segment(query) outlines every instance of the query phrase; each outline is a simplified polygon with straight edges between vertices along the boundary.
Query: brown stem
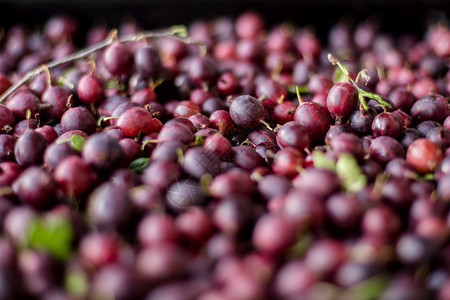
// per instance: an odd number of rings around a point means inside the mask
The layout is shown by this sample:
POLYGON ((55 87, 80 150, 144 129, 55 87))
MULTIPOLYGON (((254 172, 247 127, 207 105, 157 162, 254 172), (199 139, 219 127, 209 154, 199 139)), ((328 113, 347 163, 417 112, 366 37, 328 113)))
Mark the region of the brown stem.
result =
POLYGON ((23 85, 28 83, 47 70, 55 68, 61 65, 81 59, 99 50, 103 49, 116 42, 124 43, 125 42, 134 42, 139 41, 145 38, 156 38, 172 36, 176 39, 175 35, 181 35, 178 38, 190 44, 199 44, 186 38, 186 29, 180 26, 175 26, 170 28, 157 31, 146 31, 126 36, 118 39, 112 35, 111 35, 103 41, 57 60, 52 61, 42 65, 28 72, 17 82, 2 94, 0 98, 0 103, 3 103, 7 97, 8 97, 16 91, 23 85))

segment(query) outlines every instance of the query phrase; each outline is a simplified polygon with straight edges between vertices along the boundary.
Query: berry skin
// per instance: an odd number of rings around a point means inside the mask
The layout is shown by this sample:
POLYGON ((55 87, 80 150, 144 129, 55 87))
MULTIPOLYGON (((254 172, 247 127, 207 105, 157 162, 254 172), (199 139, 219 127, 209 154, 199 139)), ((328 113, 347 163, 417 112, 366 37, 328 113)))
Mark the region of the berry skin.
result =
POLYGON ((116 76, 121 75, 125 75, 130 73, 133 67, 133 58, 131 53, 128 48, 124 45, 119 43, 115 43, 106 49, 103 54, 103 61, 105 66, 112 75, 116 76))
POLYGON ((117 125, 124 135, 131 137, 135 137, 141 134, 147 134, 151 132, 153 128, 152 116, 150 112, 143 108, 139 107, 133 107, 124 112, 117 121, 117 125))
POLYGON ((348 118, 358 106, 359 103, 358 98, 358 92, 352 84, 348 82, 342 82, 333 86, 329 92, 327 98, 327 108, 333 117, 337 118, 348 118))
POLYGON ((264 109, 261 103, 255 98, 251 96, 247 95, 243 95, 236 98, 232 103, 230 107, 230 114, 232 119, 236 124, 245 128, 256 128, 261 125, 260 121, 264 119, 264 109))
POLYGON ((103 85, 101 81, 93 75, 89 74, 82 77, 78 83, 77 88, 77 94, 81 101, 85 103, 98 103, 102 100, 104 96, 103 85))
POLYGON ((417 172, 422 173, 427 173, 434 172, 437 168, 443 157, 443 154, 441 148, 430 140, 421 138, 413 142, 408 148, 406 155, 406 159, 409 164, 414 167, 417 172))

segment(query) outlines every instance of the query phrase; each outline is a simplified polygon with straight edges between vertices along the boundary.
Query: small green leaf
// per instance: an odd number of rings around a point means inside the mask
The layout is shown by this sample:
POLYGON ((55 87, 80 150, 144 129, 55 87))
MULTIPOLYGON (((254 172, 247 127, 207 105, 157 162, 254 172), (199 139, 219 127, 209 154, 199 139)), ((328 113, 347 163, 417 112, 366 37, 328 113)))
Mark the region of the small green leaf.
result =
POLYGON ((42 250, 47 252, 59 259, 64 260, 70 256, 73 236, 73 230, 70 222, 66 219, 62 217, 53 217, 49 218, 35 218, 30 224, 28 228, 27 244, 30 248, 42 250))
POLYGON ((186 26, 184 25, 175 25, 170 28, 171 32, 173 35, 177 35, 182 38, 186 38, 188 35, 188 30, 186 26))
POLYGON ((335 172, 336 170, 336 165, 334 161, 326 156, 323 152, 319 151, 314 151, 313 154, 313 163, 315 168, 320 169, 325 169, 330 170, 335 172))
POLYGON ((85 296, 88 290, 89 286, 87 277, 85 273, 80 270, 81 271, 72 271, 67 274, 65 280, 65 287, 68 293, 71 295, 82 298, 85 296))
POLYGON ((366 186, 367 182, 367 178, 362 172, 356 160, 352 155, 344 153, 345 154, 341 154, 336 164, 336 171, 342 182, 344 189, 350 192, 357 192, 361 190, 366 186))
POLYGON ((199 184, 203 194, 206 195, 210 194, 209 193, 209 187, 211 182, 213 178, 212 178, 211 174, 207 173, 200 178, 200 180, 199 184))
POLYGON ((196 146, 203 146, 204 142, 204 137, 202 136, 195 136, 195 140, 194 142, 196 146))
POLYGON ((150 159, 148 158, 142 157, 135 160, 129 165, 129 169, 130 169, 138 173, 143 173, 143 172, 147 167, 150 163, 150 159))
POLYGON ((309 93, 309 89, 308 89, 307 85, 299 85, 301 86, 294 85, 290 85, 292 86, 288 86, 287 89, 289 93, 296 94, 298 89, 299 94, 300 93, 304 93, 302 94, 309 93))
POLYGON ((369 300, 378 299, 384 291, 389 281, 387 275, 381 274, 372 277, 350 288, 340 295, 339 299, 354 300, 369 300))
POLYGON ((343 72, 341 68, 336 68, 334 73, 333 76, 333 81, 335 84, 338 83, 347 81, 347 75, 343 72))
POLYGON ((293 258, 299 258, 304 256, 304 255, 307 251, 313 240, 311 234, 309 234, 301 233, 298 238, 296 243, 294 245, 287 249, 287 253, 288 257, 293 258))
POLYGON ((121 91, 123 91, 125 89, 125 85, 123 83, 116 79, 111 79, 106 82, 106 89, 117 89, 121 91))
POLYGON ((342 289, 339 287, 330 283, 323 282, 319 282, 310 288, 308 295, 310 295, 311 299, 330 300, 334 300, 338 299, 338 296, 342 293, 342 289))
POLYGON ((178 159, 178 163, 181 164, 183 163, 184 159, 184 154, 182 149, 181 148, 177 148, 176 150, 178 159))
POLYGON ((80 152, 82 152, 81 151, 86 140, 85 138, 79 135, 72 135, 70 140, 70 144, 72 148, 80 152))
POLYGON ((428 173, 421 176, 417 176, 419 177, 416 179, 428 181, 432 181, 435 180, 435 177, 433 173, 428 173))

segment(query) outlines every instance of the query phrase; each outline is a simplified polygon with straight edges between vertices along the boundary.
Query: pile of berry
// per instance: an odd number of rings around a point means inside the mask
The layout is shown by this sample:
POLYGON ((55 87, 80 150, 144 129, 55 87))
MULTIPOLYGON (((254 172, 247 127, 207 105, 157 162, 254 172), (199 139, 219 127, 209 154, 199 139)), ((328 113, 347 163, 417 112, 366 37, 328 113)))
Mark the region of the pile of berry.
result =
POLYGON ((0 167, 0 299, 83 299, 260 300, 264 299, 345 300, 450 299, 450 122, 448 97, 450 93, 450 30, 442 23, 429 27, 423 39, 412 35, 394 37, 379 31, 376 22, 368 20, 353 27, 340 23, 330 29, 327 43, 319 39, 312 30, 285 23, 266 29, 262 16, 248 11, 235 20, 224 18, 153 32, 141 31, 136 24, 127 21, 116 32, 100 25, 88 31, 85 48, 76 53, 77 21, 61 16, 50 19, 42 30, 35 32, 19 25, 5 30, 0 50, 0 167))

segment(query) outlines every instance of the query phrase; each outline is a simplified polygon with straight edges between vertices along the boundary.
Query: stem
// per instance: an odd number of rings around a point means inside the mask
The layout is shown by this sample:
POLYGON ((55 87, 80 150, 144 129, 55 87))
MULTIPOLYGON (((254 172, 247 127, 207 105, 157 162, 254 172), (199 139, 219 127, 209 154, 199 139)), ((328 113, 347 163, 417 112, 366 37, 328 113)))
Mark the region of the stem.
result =
POLYGON ((263 120, 260 120, 260 124, 261 123, 267 128, 271 131, 273 131, 275 130, 271 128, 270 124, 263 120))
MULTIPOLYGON (((341 70, 347 77, 348 81, 357 89, 358 93, 358 97, 361 103, 365 110, 369 109, 365 101, 364 97, 366 97, 374 100, 381 104, 384 107, 391 108, 391 105, 383 100, 381 96, 377 94, 368 92, 365 90, 359 87, 357 83, 351 78, 348 71, 335 57, 330 54, 327 55, 328 59, 332 65, 338 66, 341 70)), ((358 81, 360 75, 364 77, 364 76, 366 81, 370 80, 370 78, 365 71, 366 70, 362 70, 362 71, 358 73, 357 79, 358 81)))
POLYGON ((2 94, 0 98, 0 103, 4 102, 7 97, 8 97, 16 91, 23 85, 28 83, 47 70, 53 69, 61 65, 84 58, 97 51, 105 48, 116 42, 124 43, 125 42, 134 42, 139 41, 145 38, 158 38, 172 36, 177 36, 188 44, 200 44, 197 42, 189 40, 185 40, 187 36, 187 28, 181 25, 177 25, 169 28, 158 31, 146 31, 135 34, 128 35, 122 38, 118 38, 111 35, 104 40, 91 46, 57 60, 52 61, 42 65, 28 72, 17 82, 2 94))
POLYGON ((299 104, 300 106, 303 102, 303 100, 301 96, 299 86, 296 86, 296 92, 297 98, 299 102, 299 104))

